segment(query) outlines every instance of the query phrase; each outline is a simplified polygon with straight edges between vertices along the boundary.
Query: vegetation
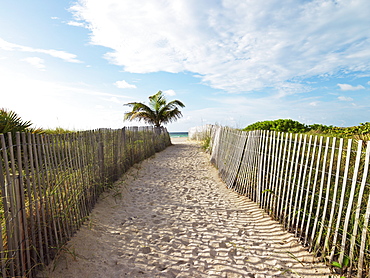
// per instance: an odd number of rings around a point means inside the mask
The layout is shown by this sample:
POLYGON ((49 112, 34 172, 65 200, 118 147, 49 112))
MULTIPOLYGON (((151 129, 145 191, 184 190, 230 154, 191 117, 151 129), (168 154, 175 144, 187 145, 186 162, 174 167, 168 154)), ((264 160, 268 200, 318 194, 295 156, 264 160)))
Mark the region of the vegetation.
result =
POLYGON ((44 133, 49 134, 64 134, 77 132, 75 130, 71 130, 65 129, 61 127, 57 127, 54 129, 46 129, 45 128, 44 133))
POLYGON ((280 132, 303 133, 322 135, 337 137, 342 138, 352 138, 366 140, 370 140, 370 122, 360 123, 360 126, 344 127, 340 127, 330 126, 319 124, 306 125, 297 121, 294 121, 290 119, 279 119, 272 121, 263 121, 254 123, 250 125, 243 129, 244 131, 259 130, 268 130, 280 132))
MULTIPOLYGON (((124 130, 113 130, 109 129, 70 133, 64 136, 36 134, 33 138, 27 136, 20 146, 12 143, 5 152, 0 152, 0 164, 4 173, 0 173, 0 219, 1 257, 3 266, 0 270, 0 277, 34 277, 36 272, 47 262, 64 251, 75 257, 73 250, 67 250, 64 243, 70 238, 88 217, 98 197, 104 190, 112 187, 114 182, 130 167, 136 163, 166 148, 170 143, 168 132, 157 133, 155 128, 128 128, 124 130), (20 156, 22 162, 20 170, 17 159, 11 159, 14 150, 16 157, 20 156), (19 190, 23 186, 24 190, 19 190)), ((119 197, 119 192, 112 192, 113 196, 119 197)))
POLYGON ((365 142, 351 142, 348 138, 358 136, 369 136, 369 122, 358 126, 347 128, 338 128, 319 125, 308 126, 308 132, 322 133, 308 138, 304 136, 285 136, 285 134, 243 134, 239 131, 221 127, 215 134, 217 147, 212 161, 218 168, 221 178, 226 182, 228 187, 258 203, 267 212, 274 218, 282 223, 286 229, 295 234, 309 250, 329 263, 332 270, 339 275, 334 277, 364 277, 361 273, 369 273, 370 266, 369 255, 370 246, 367 203, 370 197, 370 177, 368 173, 369 159, 365 149, 369 145, 365 142), (335 132, 348 137, 342 140, 338 140, 321 134, 335 132))
POLYGON ((208 152, 212 151, 210 150, 211 146, 211 136, 207 136, 203 139, 202 144, 201 146, 204 151, 208 152))
POLYGON ((11 133, 20 132, 25 132, 40 133, 43 131, 40 129, 31 128, 32 124, 30 121, 26 121, 22 120, 20 116, 17 115, 14 111, 8 110, 4 108, 0 108, 0 133, 4 133, 13 132, 11 133))
POLYGON ((158 91, 155 95, 149 97, 149 105, 143 104, 145 103, 135 102, 124 104, 131 107, 133 111, 125 113, 124 120, 130 120, 128 121, 136 120, 143 121, 148 124, 154 125, 156 127, 160 127, 165 124, 175 121, 181 117, 182 117, 182 114, 178 107, 186 107, 180 100, 174 100, 168 103, 162 91, 158 91))
POLYGON ((54 129, 49 129, 33 128, 32 125, 33 125, 31 121, 26 121, 22 120, 20 116, 15 112, 4 108, 0 108, 0 133, 5 133, 12 132, 10 133, 23 132, 39 133, 52 134, 64 134, 76 132, 76 131, 65 129, 61 127, 57 127, 54 129))
POLYGON ((244 131, 259 130, 268 130, 280 132, 284 132, 301 133, 307 132, 309 129, 309 127, 297 121, 294 121, 290 119, 278 119, 280 120, 268 121, 263 121, 252 124, 243 129, 244 131))

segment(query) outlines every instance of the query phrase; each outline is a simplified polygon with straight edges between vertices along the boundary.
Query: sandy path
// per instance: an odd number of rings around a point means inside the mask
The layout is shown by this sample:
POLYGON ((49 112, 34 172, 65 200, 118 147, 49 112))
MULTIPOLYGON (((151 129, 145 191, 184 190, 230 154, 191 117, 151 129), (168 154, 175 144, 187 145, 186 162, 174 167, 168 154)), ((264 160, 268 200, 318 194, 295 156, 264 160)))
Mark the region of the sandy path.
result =
POLYGON ((122 177, 113 190, 104 194, 91 215, 90 219, 67 245, 54 264, 55 270, 42 273, 40 277, 193 277, 328 277, 329 270, 320 264, 313 264, 314 259, 301 247, 293 236, 283 231, 279 225, 268 217, 253 203, 228 190, 218 177, 217 172, 209 163, 209 156, 201 151, 198 145, 177 139, 174 146, 137 165, 122 177))

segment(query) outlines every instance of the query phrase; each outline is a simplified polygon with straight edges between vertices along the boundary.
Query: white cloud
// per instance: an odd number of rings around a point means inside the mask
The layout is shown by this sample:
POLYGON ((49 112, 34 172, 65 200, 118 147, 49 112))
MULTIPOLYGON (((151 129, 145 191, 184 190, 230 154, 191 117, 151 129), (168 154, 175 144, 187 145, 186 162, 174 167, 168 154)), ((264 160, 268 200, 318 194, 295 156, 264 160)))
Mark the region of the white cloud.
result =
POLYGON ((69 21, 67 24, 71 26, 81 27, 85 27, 85 24, 80 22, 74 21, 69 21))
POLYGON ((49 55, 56 58, 59 58, 65 61, 75 63, 80 63, 82 62, 78 60, 76 55, 64 51, 49 49, 41 49, 24 46, 8 42, 0 38, 0 49, 1 49, 9 51, 17 51, 35 53, 41 53, 49 55))
POLYGON ((337 98, 341 101, 353 101, 353 98, 350 97, 340 96, 337 98))
POLYGON ((368 81, 367 84, 370 85, 370 81, 368 81))
POLYGON ((309 106, 317 106, 319 103, 316 101, 312 102, 311 103, 310 101, 309 106))
MULTIPOLYGON (((320 123, 329 125, 346 126, 354 125, 361 122, 361 118, 366 117, 370 106, 365 102, 360 106, 353 106, 353 104, 347 101, 338 101, 338 99, 326 99, 313 97, 303 98, 293 98, 285 99, 277 98, 268 94, 261 96, 249 95, 237 95, 221 96, 209 100, 209 103, 218 102, 217 106, 213 105, 214 108, 210 108, 209 111, 202 113, 204 117, 210 118, 211 122, 206 122, 212 124, 216 120, 222 125, 228 125, 232 126, 231 122, 226 120, 233 116, 237 125, 232 127, 244 127, 250 124, 258 121, 282 119, 293 119, 307 124, 320 123), (355 115, 349 119, 348 115, 355 115), (343 124, 339 123, 343 121, 343 124)), ((191 116, 201 118, 202 114, 198 113, 194 114, 192 110, 191 116)))
MULTIPOLYGON (((216 88, 234 92, 251 91, 286 83, 299 83, 300 79, 323 75, 334 75, 344 70, 370 71, 370 59, 368 27, 370 23, 370 7, 367 0, 360 0, 347 2, 335 1, 281 1, 252 1, 245 3, 237 0, 219 1, 180 0, 176 1, 149 0, 140 2, 127 0, 81 0, 70 9, 78 21, 83 22, 91 32, 91 43, 113 49, 104 56, 115 64, 122 66, 127 72, 146 73, 162 71, 173 72, 189 71, 198 74, 204 83, 216 88)), ((289 94, 296 92, 293 87, 289 94)))
POLYGON ((163 91, 163 93, 169 96, 175 96, 176 94, 177 93, 173 90, 167 90, 163 91))
POLYGON ((354 86, 353 86, 349 84, 337 84, 343 92, 344 91, 353 91, 358 90, 365 89, 362 85, 354 86))
POLYGON ((57 80, 39 80, 0 65, 0 91, 5 93, 1 95, 2 107, 15 111, 25 120, 29 120, 38 127, 49 128, 53 128, 59 126, 69 129, 77 129, 114 128, 119 128, 124 125, 123 118, 124 108, 122 104, 128 100, 133 98, 119 94, 115 94, 92 90, 90 86, 83 84, 65 84, 61 83, 57 80), (102 109, 97 110, 98 106, 102 109))
POLYGON ((132 88, 132 89, 137 88, 136 85, 127 83, 125 80, 120 80, 122 81, 118 81, 113 84, 119 88, 123 89, 127 89, 132 88))
POLYGON ((275 84, 275 86, 274 87, 277 92, 276 98, 277 97, 279 98, 294 94, 299 93, 303 93, 311 91, 311 88, 308 86, 296 83, 287 82, 283 82, 279 84, 275 84))
POLYGON ((21 60, 24 61, 30 64, 36 68, 40 70, 45 70, 44 60, 38 57, 29 57, 21 60))
POLYGON ((38 52, 47 54, 56 58, 59 58, 67 62, 76 63, 83 63, 77 59, 76 60, 77 55, 65 52, 66 51, 51 50, 35 49, 34 52, 38 52))

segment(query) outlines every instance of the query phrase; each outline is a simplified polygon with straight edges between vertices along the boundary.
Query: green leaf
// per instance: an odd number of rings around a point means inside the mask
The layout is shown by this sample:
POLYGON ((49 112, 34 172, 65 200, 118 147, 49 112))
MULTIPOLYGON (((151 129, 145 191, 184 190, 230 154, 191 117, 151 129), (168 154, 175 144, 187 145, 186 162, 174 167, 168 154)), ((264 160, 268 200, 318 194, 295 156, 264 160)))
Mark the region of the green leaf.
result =
POLYGON ((331 265, 335 267, 342 268, 342 265, 338 262, 332 262, 331 265))
POLYGON ((262 194, 267 193, 275 194, 274 191, 273 191, 270 189, 266 189, 262 191, 262 194))
POLYGON ((350 262, 350 260, 348 256, 344 256, 343 261, 343 267, 348 267, 350 262))

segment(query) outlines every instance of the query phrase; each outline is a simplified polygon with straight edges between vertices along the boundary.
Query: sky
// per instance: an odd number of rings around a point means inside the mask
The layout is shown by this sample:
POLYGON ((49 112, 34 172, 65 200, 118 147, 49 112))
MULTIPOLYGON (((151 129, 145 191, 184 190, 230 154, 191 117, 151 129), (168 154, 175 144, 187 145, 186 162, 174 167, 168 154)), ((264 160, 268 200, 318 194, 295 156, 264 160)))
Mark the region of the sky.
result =
POLYGON ((307 124, 321 124, 347 127, 370 121, 370 0, 267 0, 261 1, 243 0, 81 0, 77 1, 23 0, 12 1, 0 0, 0 107, 14 111, 24 120, 31 121, 35 127, 83 130, 143 125, 144 123, 123 121, 124 113, 131 109, 123 104, 131 102, 148 102, 148 97, 162 90, 168 101, 178 99, 186 105, 182 110, 183 118, 167 125, 169 132, 188 131, 191 127, 212 124, 241 128, 258 121, 282 119, 291 119, 307 124))

